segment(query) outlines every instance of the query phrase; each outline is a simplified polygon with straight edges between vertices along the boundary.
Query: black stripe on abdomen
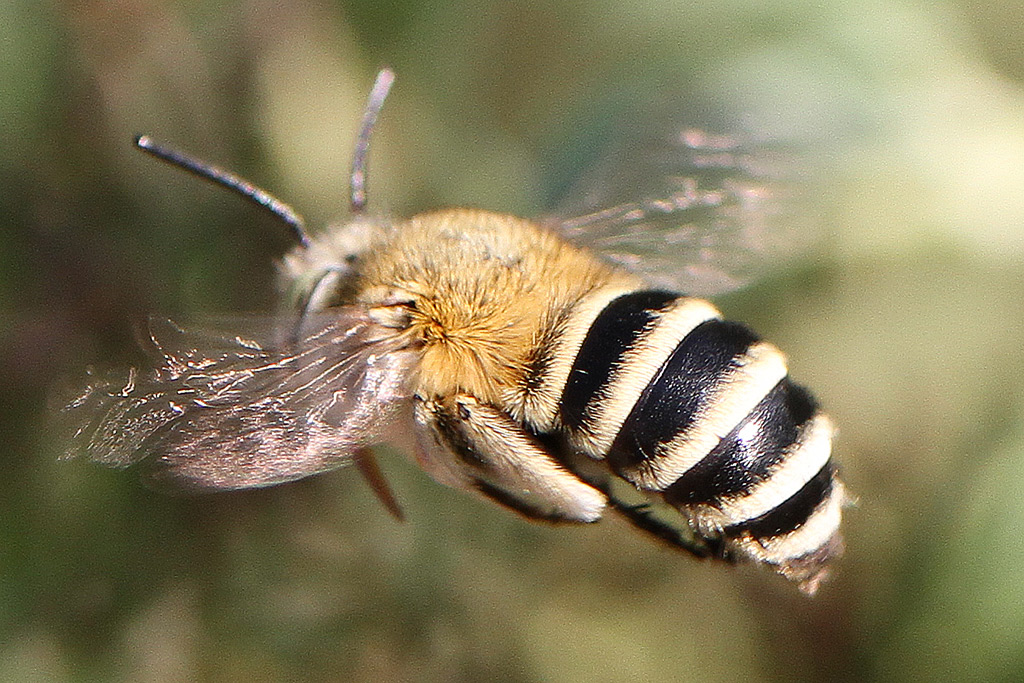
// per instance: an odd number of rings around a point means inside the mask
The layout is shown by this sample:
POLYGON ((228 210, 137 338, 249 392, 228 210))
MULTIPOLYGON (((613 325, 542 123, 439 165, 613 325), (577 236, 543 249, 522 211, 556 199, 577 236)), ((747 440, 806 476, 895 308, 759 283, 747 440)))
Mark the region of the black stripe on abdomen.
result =
POLYGON ((588 416, 588 407, 611 377, 614 370, 624 355, 657 317, 658 311, 676 300, 677 295, 660 291, 638 291, 618 297, 606 306, 591 326, 576 356, 560 401, 561 423, 570 430, 585 428, 588 416))
POLYGON ((762 539, 782 535, 793 531, 803 525, 817 508, 828 498, 832 491, 835 467, 831 460, 794 495, 770 511, 756 518, 724 528, 724 536, 735 537, 747 532, 754 538, 762 539))
POLYGON ((786 378, 775 386, 745 419, 720 441, 712 451, 663 492, 666 501, 674 505, 712 504, 725 497, 748 493, 751 489, 767 479, 799 437, 801 427, 816 414, 816 403, 807 391, 786 378))
POLYGON ((700 325, 684 338, 642 394, 622 426, 607 455, 610 466, 623 477, 632 480, 631 471, 649 459, 658 457, 657 453, 663 446, 691 427, 700 409, 712 398, 721 378, 758 338, 744 325, 727 321, 711 320, 700 325))

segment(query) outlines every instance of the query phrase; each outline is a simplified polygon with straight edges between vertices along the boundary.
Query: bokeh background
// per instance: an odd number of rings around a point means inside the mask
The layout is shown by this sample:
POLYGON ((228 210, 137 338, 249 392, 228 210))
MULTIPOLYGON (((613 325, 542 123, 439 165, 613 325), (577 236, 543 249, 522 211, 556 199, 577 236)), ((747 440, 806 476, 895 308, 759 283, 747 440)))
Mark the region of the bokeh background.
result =
POLYGON ((0 679, 23 681, 337 680, 341 681, 1020 680, 1024 678, 1024 12, 1014 0, 809 2, 805 0, 436 2, 385 0, 36 2, 4 0, 0 13, 0 679), (720 304, 788 351, 796 378, 813 387, 841 427, 837 451, 859 504, 847 514, 848 555, 813 601, 768 572, 695 562, 652 544, 615 519, 585 528, 542 528, 434 484, 397 453, 383 460, 410 520, 402 525, 388 517, 352 470, 268 490, 192 498, 152 493, 128 473, 56 460, 62 448, 46 417, 53 387, 90 364, 117 365, 140 360, 133 333, 151 311, 182 319, 207 313, 269 310, 274 304, 273 262, 291 245, 284 229, 233 197, 146 158, 130 147, 131 134, 144 131, 244 174, 298 207, 314 227, 343 214, 351 140, 374 72, 383 63, 396 68, 398 81, 379 128, 371 165, 372 205, 399 215, 437 205, 468 204, 532 215, 546 209, 592 142, 608 135, 609 110, 700 93, 830 145, 834 163, 823 174, 825 218, 802 256, 720 304))

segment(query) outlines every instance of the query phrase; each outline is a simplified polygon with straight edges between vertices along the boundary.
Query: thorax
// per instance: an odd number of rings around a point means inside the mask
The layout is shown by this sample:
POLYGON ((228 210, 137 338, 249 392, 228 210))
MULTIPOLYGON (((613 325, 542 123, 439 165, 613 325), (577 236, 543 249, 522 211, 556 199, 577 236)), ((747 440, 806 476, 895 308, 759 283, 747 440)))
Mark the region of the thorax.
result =
POLYGON ((553 326, 561 325, 577 302, 598 288, 635 283, 634 278, 608 266, 589 253, 572 246, 553 233, 529 221, 512 216, 467 209, 454 209, 417 216, 395 226, 386 243, 366 256, 357 288, 357 302, 372 306, 406 301, 410 332, 424 343, 417 392, 427 397, 462 392, 497 405, 522 382, 538 343, 554 334, 553 326))

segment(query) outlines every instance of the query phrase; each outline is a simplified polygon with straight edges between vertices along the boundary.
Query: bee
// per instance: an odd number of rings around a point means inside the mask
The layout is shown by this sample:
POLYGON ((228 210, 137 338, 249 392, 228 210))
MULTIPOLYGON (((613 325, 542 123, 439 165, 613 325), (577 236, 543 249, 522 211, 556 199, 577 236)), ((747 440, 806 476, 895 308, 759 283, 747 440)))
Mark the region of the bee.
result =
POLYGON ((292 226, 299 243, 283 260, 280 271, 293 314, 280 317, 269 333, 216 335, 182 329, 169 321, 150 322, 155 369, 129 372, 127 379, 96 379, 64 409, 75 425, 70 453, 116 468, 146 462, 151 480, 200 491, 273 486, 354 463, 392 514, 402 515, 369 447, 409 435, 416 463, 441 484, 474 493, 538 522, 593 523, 611 509, 643 532, 696 556, 766 564, 812 595, 843 548, 839 527, 846 494, 831 455, 833 426, 809 392, 789 378, 785 355, 743 325, 725 320, 711 303, 691 295, 707 264, 687 263, 687 234, 707 227, 754 237, 777 200, 772 178, 758 169, 759 157, 732 138, 690 130, 679 134, 674 152, 685 171, 664 175, 673 192, 553 221, 537 221, 471 208, 442 209, 399 221, 377 217, 366 211, 365 168, 370 135, 392 83, 393 72, 382 70, 371 91, 354 153, 350 220, 311 237, 292 208, 233 174, 141 137, 136 142, 142 150, 239 193, 292 226), (680 525, 620 498, 614 487, 634 490, 679 512, 680 525))

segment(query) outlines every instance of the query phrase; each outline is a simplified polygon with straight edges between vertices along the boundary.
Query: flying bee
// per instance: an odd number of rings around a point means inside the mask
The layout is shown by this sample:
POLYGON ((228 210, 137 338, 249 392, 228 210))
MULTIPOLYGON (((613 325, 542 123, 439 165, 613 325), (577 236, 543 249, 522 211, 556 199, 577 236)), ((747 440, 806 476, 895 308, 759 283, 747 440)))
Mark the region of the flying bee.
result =
POLYGON ((366 212, 365 171, 370 135, 394 77, 382 70, 370 95, 353 159, 350 220, 311 237, 291 208, 237 176, 141 137, 136 142, 145 151, 241 194, 292 226, 300 243, 282 260, 283 287, 296 312, 278 318, 270 333, 209 335, 184 330, 167 321, 150 323, 156 368, 116 380, 96 380, 64 409, 76 426, 70 453, 118 468, 145 461, 150 478, 188 489, 227 490, 276 485, 355 463, 391 512, 401 513, 368 448, 410 433, 415 460, 437 482, 482 496, 538 522, 590 523, 612 509, 637 528, 696 556, 766 564, 812 595, 843 548, 838 526, 846 496, 831 456, 832 424, 807 391, 789 379, 784 354, 741 324, 725 321, 707 300, 673 292, 672 285, 694 294, 710 271, 704 261, 684 263, 697 249, 713 253, 717 234, 757 238, 778 202, 776 183, 755 148, 692 129, 676 136, 670 157, 678 168, 658 180, 672 191, 558 220, 534 221, 472 208, 444 209, 393 221, 366 212), (619 498, 612 486, 623 480, 644 495, 668 504, 686 523, 673 524, 619 498))

